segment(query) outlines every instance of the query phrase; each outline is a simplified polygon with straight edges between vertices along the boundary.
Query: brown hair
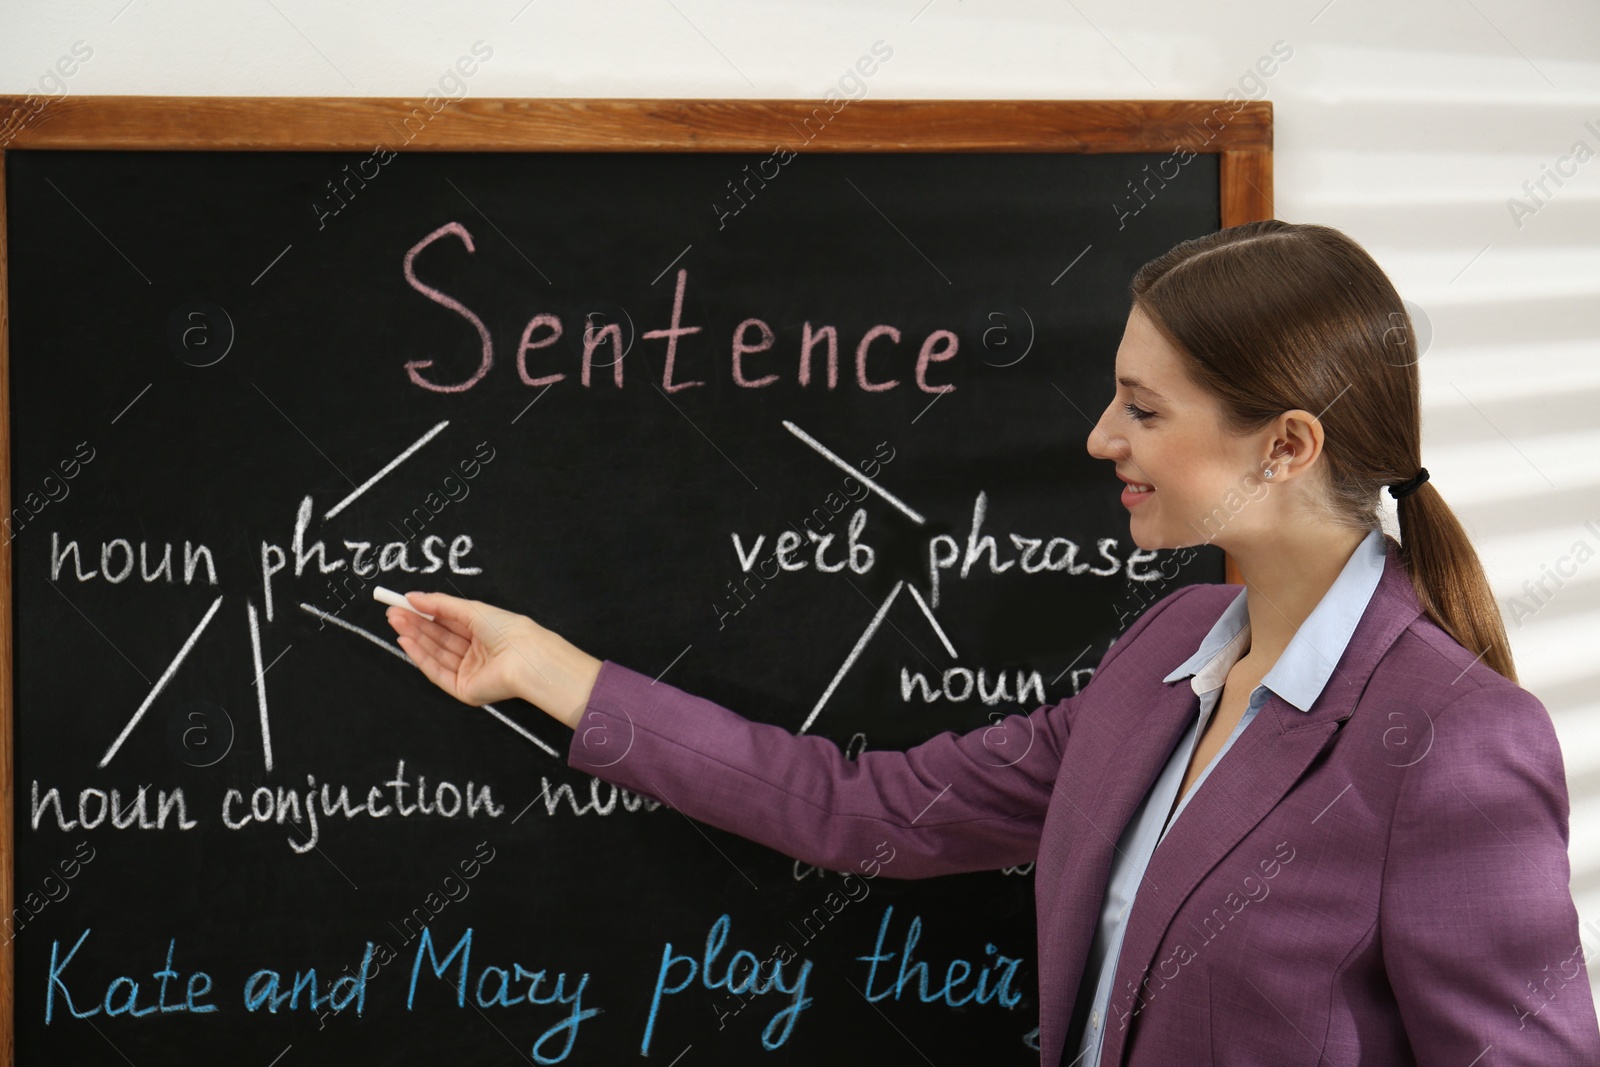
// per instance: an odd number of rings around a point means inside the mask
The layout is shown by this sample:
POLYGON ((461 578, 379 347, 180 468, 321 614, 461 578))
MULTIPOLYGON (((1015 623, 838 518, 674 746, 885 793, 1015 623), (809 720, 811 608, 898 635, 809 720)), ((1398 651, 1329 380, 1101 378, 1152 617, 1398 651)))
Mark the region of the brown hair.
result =
MULTIPOLYGON (((1384 272, 1356 241, 1328 226, 1265 219, 1187 240, 1143 266, 1130 283, 1134 303, 1188 360, 1189 377, 1219 400, 1228 429, 1241 435, 1256 432, 1287 409, 1302 408, 1317 415, 1323 426, 1328 488, 1326 519, 1358 529, 1380 529, 1379 492, 1418 475, 1420 464, 1420 411, 1417 343, 1405 305, 1384 272)), ((1430 481, 1397 501, 1402 560, 1425 614, 1492 669, 1514 682, 1517 678, 1503 622, 1476 552, 1456 516, 1430 481)))

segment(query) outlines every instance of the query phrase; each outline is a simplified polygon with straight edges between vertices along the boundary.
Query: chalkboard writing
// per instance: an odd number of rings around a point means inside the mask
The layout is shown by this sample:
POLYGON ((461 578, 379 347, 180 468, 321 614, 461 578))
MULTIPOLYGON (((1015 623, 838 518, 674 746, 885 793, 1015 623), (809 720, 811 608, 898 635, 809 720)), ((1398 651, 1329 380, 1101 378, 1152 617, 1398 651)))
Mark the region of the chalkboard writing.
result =
POLYGON ((712 210, 750 157, 716 152, 393 153, 327 223, 330 176, 349 182, 362 153, 19 150, 5 154, 9 271, 11 570, 15 598, 12 952, 19 1062, 212 1064, 248 1048, 259 1063, 594 1063, 915 1062, 1036 1063, 1037 994, 1031 866, 923 881, 898 880, 889 843, 848 871, 819 871, 564 766, 570 733, 525 704, 468 709, 441 696, 394 645, 372 589, 440 589, 528 613, 585 648, 757 718, 860 750, 899 748, 1071 695, 1142 607, 1182 582, 1222 580, 1220 552, 1144 552, 1131 542, 1112 471, 1086 454, 1086 434, 1106 402, 1133 269, 1177 241, 1220 226, 1218 157, 1201 155, 1130 218, 1122 199, 1161 153, 804 153, 732 214, 712 210))

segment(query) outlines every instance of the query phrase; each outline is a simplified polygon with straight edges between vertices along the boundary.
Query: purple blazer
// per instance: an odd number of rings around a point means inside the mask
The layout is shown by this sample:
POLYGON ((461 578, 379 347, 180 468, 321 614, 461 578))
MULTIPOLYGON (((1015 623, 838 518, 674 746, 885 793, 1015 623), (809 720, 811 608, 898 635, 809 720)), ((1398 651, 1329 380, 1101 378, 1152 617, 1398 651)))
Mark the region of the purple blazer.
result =
MULTIPOLYGON (((1546 708, 1532 695, 1484 666, 1424 615, 1390 538, 1384 574, 1335 672, 1308 714, 1273 695, 1204 782, 1152 858, 1122 943, 1103 1065, 1430 1065, 1600 1065, 1600 1039, 1569 882, 1568 803, 1561 752, 1546 708)), ((891 877, 922 877, 1036 862, 1041 1064, 1056 1067, 1108 879, 1114 843, 1199 707, 1189 680, 1160 681, 1189 656, 1241 586, 1201 585, 1180 588, 1144 610, 1079 694, 962 735, 948 730, 904 752, 870 750, 849 761, 832 741, 750 721, 720 706, 606 660, 568 751, 569 766, 654 797, 686 814, 826 869, 849 870, 886 838, 897 849, 891 877)))

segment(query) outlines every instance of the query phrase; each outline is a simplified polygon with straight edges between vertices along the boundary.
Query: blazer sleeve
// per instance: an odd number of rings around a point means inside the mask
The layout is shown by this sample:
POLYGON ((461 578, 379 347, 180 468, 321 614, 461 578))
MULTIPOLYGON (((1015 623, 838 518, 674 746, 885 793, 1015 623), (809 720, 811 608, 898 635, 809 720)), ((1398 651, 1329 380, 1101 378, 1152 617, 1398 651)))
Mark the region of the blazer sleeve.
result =
POLYGON ((1600 1037, 1569 880, 1567 790, 1558 741, 1546 709, 1533 695, 1512 686, 1493 686, 1466 693, 1434 717, 1432 747, 1407 773, 1397 801, 1383 877, 1380 923, 1385 964, 1414 1053, 1423 1067, 1493 1062, 1498 1065, 1600 1064, 1600 1037))
POLYGON ((996 868, 1035 860, 1044 819, 1077 704, 1091 696, 1097 679, 1163 610, 1189 590, 1186 586, 1151 606, 1109 650, 1083 692, 1025 714, 1020 711, 962 735, 948 730, 906 751, 869 750, 850 761, 829 738, 793 734, 779 726, 750 721, 728 709, 605 660, 569 747, 568 766, 659 800, 687 815, 825 869, 852 870, 888 843, 895 861, 881 872, 900 879, 996 868))

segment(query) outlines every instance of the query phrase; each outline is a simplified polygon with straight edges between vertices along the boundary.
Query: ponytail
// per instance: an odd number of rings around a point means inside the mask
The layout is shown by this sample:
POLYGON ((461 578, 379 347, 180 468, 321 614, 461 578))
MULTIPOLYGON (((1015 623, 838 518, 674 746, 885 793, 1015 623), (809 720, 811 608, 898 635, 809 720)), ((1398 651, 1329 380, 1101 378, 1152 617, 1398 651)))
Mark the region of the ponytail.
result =
POLYGON ((1478 557, 1459 521, 1440 493, 1427 483, 1396 502, 1401 536, 1400 555, 1425 614, 1468 650, 1481 653, 1481 663, 1515 683, 1518 679, 1503 621, 1478 557))

